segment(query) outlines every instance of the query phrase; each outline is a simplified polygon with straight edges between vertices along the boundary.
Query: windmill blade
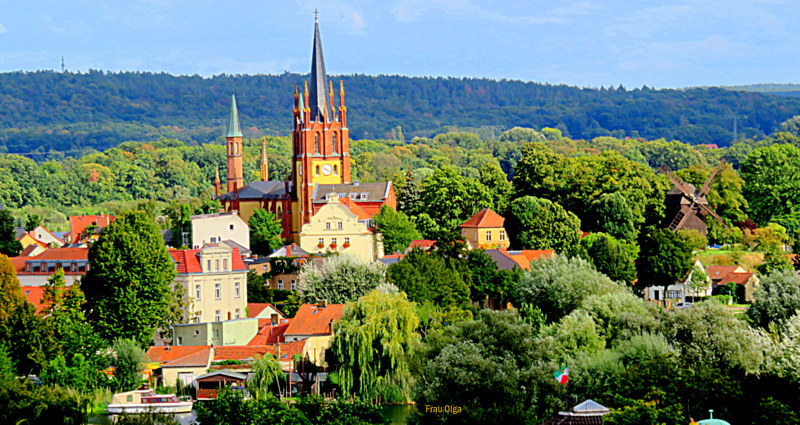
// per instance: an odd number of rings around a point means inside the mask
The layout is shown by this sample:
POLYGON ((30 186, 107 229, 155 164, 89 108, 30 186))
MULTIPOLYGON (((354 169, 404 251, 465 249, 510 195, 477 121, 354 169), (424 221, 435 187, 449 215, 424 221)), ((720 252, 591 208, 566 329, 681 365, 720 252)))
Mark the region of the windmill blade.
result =
POLYGON ((702 187, 701 190, 702 195, 707 195, 710 190, 710 186, 718 174, 724 167, 727 161, 723 158, 717 166, 712 172, 707 180, 702 187))
POLYGON ((670 171, 666 173, 667 177, 683 194, 691 199, 693 199, 695 195, 695 188, 684 181, 673 172, 670 171))
POLYGON ((683 225, 693 213, 691 205, 687 204, 688 205, 683 205, 670 224, 669 229, 674 232, 680 229, 683 225))
POLYGON ((724 226, 728 228, 727 224, 724 221, 718 214, 709 207, 708 206, 703 204, 697 203, 697 205, 711 215, 724 226))

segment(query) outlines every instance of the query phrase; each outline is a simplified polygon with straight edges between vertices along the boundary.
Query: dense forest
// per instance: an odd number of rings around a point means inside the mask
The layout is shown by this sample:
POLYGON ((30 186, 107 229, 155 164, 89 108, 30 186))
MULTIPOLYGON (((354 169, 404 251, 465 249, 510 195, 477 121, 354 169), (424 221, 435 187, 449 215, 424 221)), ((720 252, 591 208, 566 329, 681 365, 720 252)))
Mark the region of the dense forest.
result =
MULTIPOLYGON (((356 139, 431 137, 449 126, 483 128, 496 134, 516 126, 560 129, 565 137, 587 140, 602 136, 679 140, 691 144, 728 145, 734 138, 734 115, 737 121, 737 137, 760 137, 774 132, 780 123, 800 113, 800 98, 708 87, 682 90, 656 90, 646 87, 629 90, 623 87, 583 88, 504 80, 351 75, 331 78, 344 80, 350 114, 351 136, 356 139)), ((10 153, 24 153, 37 160, 48 158, 47 152, 60 151, 76 157, 93 149, 102 151, 126 141, 148 142, 165 136, 194 144, 212 142, 222 137, 230 93, 235 90, 246 137, 286 135, 290 129, 292 90, 306 78, 299 74, 265 75, 219 75, 210 78, 136 72, 113 73, 98 71, 83 73, 42 71, 0 73, 0 149, 10 153)))

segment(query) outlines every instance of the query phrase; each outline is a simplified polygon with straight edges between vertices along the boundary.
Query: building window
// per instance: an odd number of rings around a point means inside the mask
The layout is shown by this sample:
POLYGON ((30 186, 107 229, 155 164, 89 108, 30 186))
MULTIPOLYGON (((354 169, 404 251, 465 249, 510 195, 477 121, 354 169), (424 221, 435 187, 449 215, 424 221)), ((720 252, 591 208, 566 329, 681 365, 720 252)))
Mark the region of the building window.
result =
POLYGON ((338 167, 339 166, 335 165, 333 167, 333 173, 334 175, 338 175, 338 167))
POLYGON ((327 230, 331 230, 331 222, 326 222, 325 225, 325 229, 327 230))
POLYGON ((319 238, 318 241, 318 245, 323 246, 324 246, 324 238, 319 238))
POLYGON ((491 241, 492 239, 492 232, 490 231, 486 231, 486 241, 491 241))
POLYGON ((315 134, 314 148, 314 152, 315 154, 319 154, 320 152, 320 136, 318 132, 317 134, 315 134))
POLYGON ((341 221, 337 223, 338 230, 342 230, 343 228, 343 221, 342 223, 341 221))
POLYGON ((200 331, 199 330, 195 330, 194 333, 195 336, 199 336, 200 335, 200 331))
POLYGON ((284 288, 284 284, 283 280, 279 280, 278 279, 277 284, 279 290, 283 290, 284 288))
POLYGON ((368 198, 368 193, 360 193, 360 200, 367 200, 368 198))
POLYGON ((316 166, 315 168, 315 172, 316 176, 320 176, 320 166, 316 166))
POLYGON ((201 298, 201 285, 195 285, 195 298, 198 300, 202 299, 201 298))
POLYGON ((240 319, 241 315, 240 310, 238 307, 235 311, 235 319, 240 319))
POLYGON ((240 298, 241 296, 240 284, 241 283, 237 282, 235 284, 235 296, 236 298, 240 298))
POLYGON ((216 283, 215 286, 215 299, 221 299, 221 285, 220 283, 216 283))
POLYGON ((338 153, 338 142, 337 133, 333 133, 332 138, 332 149, 333 153, 338 153))
POLYGON ((205 271, 210 272, 212 268, 211 264, 211 260, 207 260, 207 270, 205 271))
POLYGON ((178 336, 180 337, 177 337, 177 344, 175 344, 179 346, 182 345, 182 337, 178 336))
POLYGON ((234 230, 234 226, 232 223, 230 226, 229 224, 229 228, 232 232, 234 230))
POLYGON ((228 269, 228 261, 227 259, 223 259, 223 271, 227 271, 228 269))
POLYGON ((219 329, 214 329, 213 332, 213 337, 215 338, 219 338, 219 329))
POLYGON ((331 244, 333 245, 337 245, 337 238, 332 238, 331 240, 331 244))
POLYGON ((215 261, 215 271, 218 272, 220 271, 220 260, 218 259, 216 260, 215 261))
POLYGON ((291 289, 292 291, 296 291, 297 289, 297 285, 296 280, 291 280, 291 289))
POLYGON ((349 237, 345 237, 344 239, 344 243, 345 245, 349 245, 350 243, 350 239, 349 237))
POLYGON ((499 234, 499 237, 500 241, 505 241, 506 239, 506 234, 504 230, 501 230, 499 234))
POLYGON ((220 322, 221 320, 221 312, 220 310, 216 310, 215 313, 215 322, 220 322))

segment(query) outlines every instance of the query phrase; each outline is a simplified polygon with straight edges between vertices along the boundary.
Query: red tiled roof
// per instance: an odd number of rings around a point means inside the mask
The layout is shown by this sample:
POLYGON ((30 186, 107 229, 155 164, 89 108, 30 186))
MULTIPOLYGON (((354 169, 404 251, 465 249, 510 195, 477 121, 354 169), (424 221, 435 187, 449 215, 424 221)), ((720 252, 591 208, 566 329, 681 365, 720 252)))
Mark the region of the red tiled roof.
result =
POLYGON ((277 311, 283 316, 283 313, 271 304, 269 303, 248 303, 247 306, 248 318, 254 318, 258 316, 262 311, 268 307, 270 307, 277 311))
POLYGON ((412 240, 408 248, 410 251, 412 248, 419 247, 424 249, 426 248, 430 248, 434 246, 434 244, 438 241, 434 240, 412 240))
POLYGON ((32 253, 38 248, 42 248, 46 249, 46 247, 42 246, 42 244, 37 241, 37 243, 28 245, 20 254, 20 257, 28 257, 32 253))
POLYGON ((339 202, 347 206, 349 210, 358 216, 358 220, 367 220, 373 217, 368 213, 360 206, 359 206, 357 202, 348 197, 343 198, 339 198, 339 202))
MULTIPOLYGON (((178 274, 195 273, 202 273, 202 269, 198 255, 201 251, 201 249, 194 249, 190 250, 170 250, 169 253, 177 264, 177 270, 178 274)), ((244 264, 243 260, 237 248, 232 248, 231 271, 247 271, 248 269, 244 264)))
POLYGON ((51 248, 32 258, 36 260, 88 260, 88 248, 51 248))
POLYGON ((528 261, 532 261, 541 259, 552 258, 555 254, 554 250, 521 250, 519 255, 526 257, 528 261))
POLYGON ((203 366, 207 365, 211 350, 211 346, 151 346, 146 353, 146 357, 153 362, 159 362, 168 367, 185 366, 203 366))
POLYGON ((36 312, 39 313, 43 310, 43 306, 41 302, 45 287, 41 286, 22 286, 21 289, 23 293, 26 297, 28 302, 32 303, 36 308, 36 312))
POLYGON ((518 264, 521 269, 525 270, 529 270, 530 268, 530 261, 526 256, 519 254, 506 254, 514 261, 518 264))
POLYGON ((753 275, 753 273, 728 273, 723 279, 720 283, 725 284, 732 282, 741 285, 746 285, 753 275))
POLYGON ((81 236, 85 236, 86 227, 93 225, 97 226, 100 228, 104 228, 111 224, 116 218, 115 216, 105 215, 82 215, 80 216, 70 216, 69 218, 71 239, 72 243, 76 243, 81 236))
POLYGON ((329 304, 325 307, 321 307, 315 304, 303 304, 299 309, 294 317, 284 335, 328 335, 332 333, 331 327, 331 323, 337 321, 342 317, 344 310, 344 304, 329 304))
POLYGON ((291 319, 282 319, 279 324, 273 326, 270 323, 270 319, 259 319, 259 331, 255 337, 247 344, 250 346, 272 344, 282 342, 284 341, 283 336, 291 321, 291 319))
POLYGON ((706 270, 707 275, 714 281, 718 280, 723 279, 729 274, 734 273, 740 266, 721 266, 713 265, 707 267, 706 270))
POLYGON ((219 346, 215 347, 214 361, 235 360, 243 361, 244 360, 251 360, 269 353, 277 357, 280 351, 280 361, 290 361, 293 355, 298 354, 302 354, 302 350, 305 344, 304 340, 287 343, 264 345, 232 346, 219 346))
POLYGON ((25 262, 33 257, 18 256, 16 257, 9 257, 9 259, 13 266, 18 275, 19 274, 24 271, 25 266, 25 262))
POLYGON ((493 211, 489 209, 483 209, 476 214, 461 225, 460 227, 481 228, 498 228, 504 226, 504 218, 493 211))

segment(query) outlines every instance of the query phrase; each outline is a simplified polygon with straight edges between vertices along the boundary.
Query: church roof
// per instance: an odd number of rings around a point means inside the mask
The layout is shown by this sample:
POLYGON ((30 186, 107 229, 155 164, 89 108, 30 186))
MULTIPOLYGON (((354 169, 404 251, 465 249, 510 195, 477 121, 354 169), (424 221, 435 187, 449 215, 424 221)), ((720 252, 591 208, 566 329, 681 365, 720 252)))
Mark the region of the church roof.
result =
MULTIPOLYGON (((285 181, 255 181, 246 185, 242 188, 238 190, 238 199, 243 200, 279 199, 287 196, 285 181)), ((237 196, 231 191, 220 196, 219 200, 234 200, 237 196)))
POLYGON ((391 189, 392 181, 387 182, 373 183, 330 184, 316 184, 312 199, 314 203, 326 203, 328 194, 332 193, 337 193, 340 199, 348 197, 358 202, 383 202, 388 196, 391 189))
POLYGON ((226 137, 243 137, 239 123, 238 112, 236 104, 235 94, 232 93, 231 98, 231 106, 230 117, 226 137))
POLYGON ((329 99, 327 91, 328 87, 322 48, 322 45, 318 22, 315 22, 311 74, 311 80, 309 90, 309 95, 310 121, 319 120, 326 111, 329 113, 332 111, 327 111, 327 106, 329 99))

